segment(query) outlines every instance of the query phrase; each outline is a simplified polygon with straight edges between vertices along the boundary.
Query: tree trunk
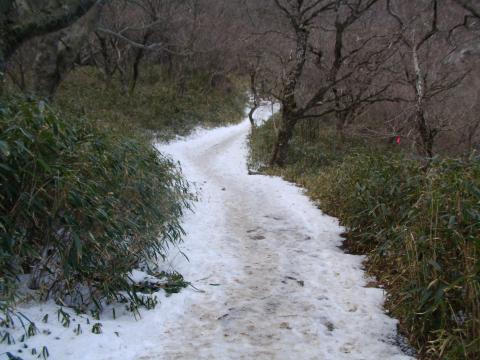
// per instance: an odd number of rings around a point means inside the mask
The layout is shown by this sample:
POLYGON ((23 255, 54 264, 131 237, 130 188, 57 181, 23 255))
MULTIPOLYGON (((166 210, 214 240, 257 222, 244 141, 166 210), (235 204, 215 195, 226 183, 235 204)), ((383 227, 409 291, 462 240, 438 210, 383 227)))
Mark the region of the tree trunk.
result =
POLYGON ((282 115, 279 126, 277 130, 276 138, 272 152, 270 163, 271 166, 276 165, 282 167, 284 166, 286 161, 290 142, 293 136, 294 127, 296 126, 297 120, 290 111, 283 110, 282 115))
POLYGON ((251 125, 252 129, 254 129, 256 127, 255 120, 253 117, 253 115, 258 107, 254 104, 250 109, 248 115, 251 125))
POLYGON ((5 75, 5 71, 6 65, 0 49, 0 96, 2 96, 4 91, 5 75))
POLYGON ((420 146, 419 151, 421 155, 429 158, 433 158, 433 148, 435 135, 435 130, 430 129, 428 126, 423 109, 424 108, 418 107, 416 113, 417 129, 419 136, 419 140, 420 146))
POLYGON ((295 96, 297 84, 302 74, 306 60, 309 32, 304 26, 298 26, 295 28, 296 36, 296 45, 294 65, 287 76, 287 81, 282 91, 282 115, 270 161, 270 165, 284 166, 287 156, 290 141, 293 135, 293 131, 298 119, 295 115, 297 108, 297 104, 295 96))
POLYGON ((425 113, 425 85, 423 75, 418 56, 417 46, 415 45, 412 49, 412 58, 415 75, 416 110, 415 115, 416 126, 418 134, 420 146, 419 151, 421 155, 429 158, 433 157, 433 146, 435 134, 435 131, 430 128, 425 113))
POLYGON ((102 72, 105 89, 109 89, 111 86, 113 78, 118 69, 118 64, 111 54, 109 50, 109 43, 113 48, 112 39, 107 40, 107 38, 100 35, 99 32, 95 32, 95 35, 98 41, 100 48, 99 52, 101 56, 102 61, 97 60, 93 50, 91 56, 94 60, 95 66, 102 72))
POLYGON ((253 117, 254 112, 258 109, 259 106, 258 95, 256 87, 256 70, 252 70, 250 74, 250 88, 251 94, 253 98, 253 103, 248 115, 252 128, 252 129, 256 127, 255 121, 253 117))
POLYGON ((140 63, 144 53, 143 49, 138 49, 138 50, 135 56, 132 68, 132 77, 129 92, 132 96, 135 91, 139 75, 140 75, 140 63))
MULTIPOLYGON (((145 48, 140 48, 136 50, 136 51, 133 63, 132 70, 132 77, 130 87, 130 96, 134 93, 140 73, 140 65, 141 61, 144 56, 145 52, 145 48)), ((151 30, 147 30, 144 35, 141 43, 145 46, 153 33, 151 30)), ((155 19, 151 20, 155 22, 155 19)))
POLYGON ((99 19, 103 3, 93 7, 86 15, 69 27, 60 31, 46 36, 41 40, 39 52, 35 60, 34 67, 34 86, 33 91, 35 95, 42 98, 51 99, 54 95, 60 83, 67 73, 72 70, 75 62, 81 49, 89 35, 96 25, 99 19))
POLYGON ((11 49, 10 51, 9 46, 3 37, 4 37, 4 33, 5 32, 0 29, 0 97, 3 93, 5 82, 5 77, 8 59, 11 54, 11 49))
POLYGON ((337 135, 341 143, 345 143, 345 129, 347 122, 347 118, 348 114, 344 111, 338 111, 335 113, 336 119, 336 129, 337 135))
POLYGON ((5 67, 9 59, 20 45, 25 41, 31 38, 49 33, 66 27, 84 15, 91 7, 100 2, 100 0, 65 0, 61 2, 54 0, 38 0, 32 1, 8 0, 0 1, 0 73, 4 73, 5 67))
POLYGON ((0 77, 3 77, 5 73, 7 62, 6 56, 5 53, 5 47, 4 42, 1 38, 0 40, 0 77))

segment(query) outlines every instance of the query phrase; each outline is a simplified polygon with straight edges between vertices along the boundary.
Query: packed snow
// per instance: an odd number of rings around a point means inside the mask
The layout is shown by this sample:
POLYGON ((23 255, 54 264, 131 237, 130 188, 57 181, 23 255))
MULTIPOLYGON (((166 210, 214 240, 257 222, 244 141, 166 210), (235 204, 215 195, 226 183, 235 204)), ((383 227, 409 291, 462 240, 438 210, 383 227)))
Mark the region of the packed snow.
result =
MULTIPOLYGON (((194 184, 200 198, 194 212, 185 215, 184 224, 187 235, 183 244, 170 254, 164 270, 178 270, 193 285, 168 298, 161 290, 157 295, 160 304, 153 310, 140 310, 141 318, 137 318, 117 305, 114 317, 112 308, 107 308, 101 315, 100 320, 65 309, 71 316, 70 327, 63 327, 57 316, 58 306, 52 303, 22 305, 19 310, 41 330, 39 334, 20 342, 21 328, 15 330, 17 342, 13 345, 0 344, 0 359, 6 358, 6 351, 23 359, 38 358, 30 353, 34 347, 39 355, 43 346, 47 347, 51 359, 121 359, 125 360, 172 359, 264 359, 293 360, 322 359, 328 360, 359 359, 369 360, 410 359, 397 345, 396 321, 385 314, 383 307, 384 293, 381 289, 366 286, 369 281, 362 269, 363 257, 345 254, 340 250, 342 229, 337 220, 322 213, 303 193, 301 189, 278 178, 248 174, 246 164, 247 151, 246 140, 251 127, 246 119, 238 125, 210 130, 202 130, 191 136, 166 145, 159 144, 158 149, 179 161, 187 178, 194 184), (101 334, 94 334, 91 330, 95 323, 101 323, 101 334), (49 313, 47 323, 41 320, 49 313), (79 323, 83 333, 77 331, 79 323)), ((271 115, 272 107, 264 105, 256 114, 257 122, 271 115)), ((148 275, 135 270, 130 277, 137 281, 149 280, 148 275)))

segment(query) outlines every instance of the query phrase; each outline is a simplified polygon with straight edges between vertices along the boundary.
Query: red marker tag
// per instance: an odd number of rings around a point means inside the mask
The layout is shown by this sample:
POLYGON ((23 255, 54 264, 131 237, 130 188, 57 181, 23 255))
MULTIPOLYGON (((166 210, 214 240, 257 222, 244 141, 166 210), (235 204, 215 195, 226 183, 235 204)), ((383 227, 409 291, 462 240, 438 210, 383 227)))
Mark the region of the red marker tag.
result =
POLYGON ((396 142, 399 146, 401 143, 401 137, 400 136, 396 136, 395 139, 396 142))

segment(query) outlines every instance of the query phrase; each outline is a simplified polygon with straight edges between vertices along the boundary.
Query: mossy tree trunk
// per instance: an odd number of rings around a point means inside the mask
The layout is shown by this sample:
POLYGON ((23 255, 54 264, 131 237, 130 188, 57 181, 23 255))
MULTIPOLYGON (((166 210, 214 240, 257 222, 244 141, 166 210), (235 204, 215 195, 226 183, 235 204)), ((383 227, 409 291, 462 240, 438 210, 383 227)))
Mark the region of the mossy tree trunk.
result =
POLYGON ((55 93, 62 80, 74 66, 74 64, 79 55, 81 49, 96 26, 100 17, 101 11, 104 3, 93 6, 88 13, 70 26, 61 30, 43 37, 40 41, 39 51, 35 60, 34 67, 33 91, 36 96, 47 99, 51 99, 55 93))
POLYGON ((55 0, 0 0, 0 73, 4 72, 8 61, 15 51, 23 42, 36 36, 44 35, 54 31, 59 30, 68 26, 89 11, 89 9, 97 3, 103 2, 103 0, 65 0, 61 1, 55 0))

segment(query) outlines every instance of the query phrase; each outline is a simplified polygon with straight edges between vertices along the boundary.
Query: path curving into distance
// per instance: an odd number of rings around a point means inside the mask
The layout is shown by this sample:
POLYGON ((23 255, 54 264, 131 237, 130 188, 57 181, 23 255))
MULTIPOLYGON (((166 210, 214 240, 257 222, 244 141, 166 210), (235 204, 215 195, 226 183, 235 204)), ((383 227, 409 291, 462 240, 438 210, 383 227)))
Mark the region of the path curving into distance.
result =
POLYGON ((193 281, 195 287, 206 292, 185 296, 182 312, 165 324, 159 353, 146 356, 141 359, 292 359, 296 360, 319 359, 339 360, 346 359, 382 360, 389 359, 408 359, 394 343, 396 338, 396 321, 385 315, 383 308, 384 295, 381 289, 364 287, 368 282, 362 269, 363 257, 344 254, 340 249, 342 229, 335 218, 324 215, 297 187, 278 178, 248 174, 246 164, 249 124, 246 120, 239 125, 200 132, 195 136, 159 148, 181 163, 186 177, 197 184, 201 200, 196 209, 196 213, 187 217, 185 225, 188 234, 185 240, 185 251, 192 261, 180 270, 193 281))

